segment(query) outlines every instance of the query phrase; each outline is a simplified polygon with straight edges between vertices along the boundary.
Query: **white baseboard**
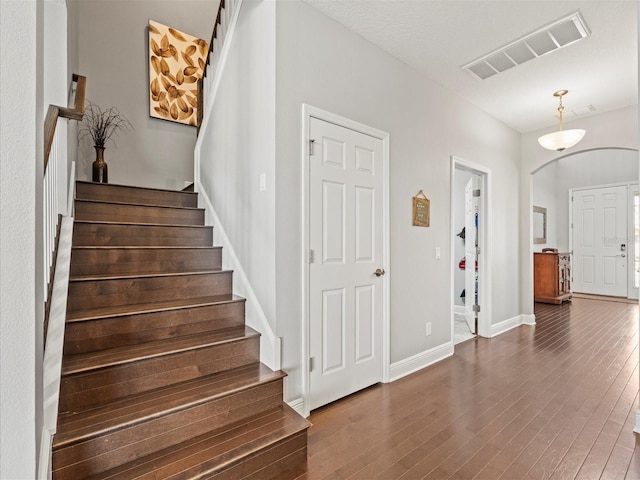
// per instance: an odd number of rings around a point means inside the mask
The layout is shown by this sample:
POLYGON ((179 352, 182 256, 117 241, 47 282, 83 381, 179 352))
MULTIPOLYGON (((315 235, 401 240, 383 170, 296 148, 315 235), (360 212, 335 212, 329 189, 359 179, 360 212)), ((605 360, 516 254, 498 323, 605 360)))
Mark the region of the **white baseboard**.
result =
POLYGON ((455 305, 453 307, 453 311, 454 315, 465 315, 466 311, 465 306, 455 305))
POLYGON ((521 314, 495 324, 491 324, 491 337, 497 336, 521 325, 535 325, 535 315, 529 315, 521 314))
POLYGON ((304 402, 303 398, 299 396, 299 398, 286 402, 288 405, 300 415, 304 417, 306 417, 305 413, 304 402))
POLYGON ((635 422, 635 426, 633 431, 640 434, 640 410, 638 410, 636 411, 635 422))
POLYGON ((394 381, 424 368, 453 355, 454 351, 453 342, 448 343, 435 347, 431 349, 412 356, 406 359, 391 364, 390 369, 390 382, 394 381))

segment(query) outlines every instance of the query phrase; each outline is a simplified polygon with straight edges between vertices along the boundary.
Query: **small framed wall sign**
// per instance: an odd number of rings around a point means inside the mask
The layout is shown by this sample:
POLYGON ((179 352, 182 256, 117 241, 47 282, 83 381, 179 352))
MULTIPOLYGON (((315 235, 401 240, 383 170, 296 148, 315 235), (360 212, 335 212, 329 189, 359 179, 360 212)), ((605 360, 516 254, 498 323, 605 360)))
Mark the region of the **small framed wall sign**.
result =
POLYGON ((430 201, 421 189, 413 198, 413 208, 412 212, 413 226, 430 227, 430 201))

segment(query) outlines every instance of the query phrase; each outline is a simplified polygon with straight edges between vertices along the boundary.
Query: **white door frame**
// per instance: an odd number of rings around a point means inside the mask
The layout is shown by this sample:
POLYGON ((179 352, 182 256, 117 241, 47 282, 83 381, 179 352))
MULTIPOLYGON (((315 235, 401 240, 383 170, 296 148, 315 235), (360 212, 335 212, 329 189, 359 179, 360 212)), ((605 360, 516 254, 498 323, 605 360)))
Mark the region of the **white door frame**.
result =
POLYGON ((635 281, 635 258, 638 252, 635 249, 635 213, 634 196, 640 187, 638 183, 634 182, 629 184, 628 189, 628 226, 628 239, 630 242, 630 248, 627 248, 629 258, 628 267, 628 293, 627 298, 632 299, 638 299, 638 289, 634 287, 635 281))
MULTIPOLYGON (((574 192, 578 191, 612 187, 627 186, 627 210, 632 204, 629 203, 632 199, 629 193, 632 186, 638 187, 639 182, 631 182, 622 182, 607 184, 570 188, 569 191, 568 201, 569 221, 567 226, 568 230, 569 249, 571 252, 571 268, 573 278, 573 264, 574 259, 573 254, 573 205, 572 200, 574 192)), ((634 264, 633 257, 635 253, 633 244, 627 243, 627 294, 626 298, 631 299, 635 299, 635 297, 629 295, 630 286, 632 284, 634 264)), ((627 227, 628 241, 633 242, 633 222, 629 222, 633 215, 628 209, 626 218, 627 220, 627 227)), ((572 277, 571 282, 573 285, 573 279, 572 277)))
POLYGON ((455 267, 453 259, 454 241, 457 234, 453 220, 455 213, 454 203, 455 199, 455 179, 456 169, 469 171, 480 176, 480 187, 483 193, 478 214, 481 226, 478 231, 480 248, 481 246, 478 274, 480 311, 478 315, 478 330, 477 335, 488 338, 492 337, 491 318, 491 312, 492 308, 491 301, 492 296, 491 269, 492 262, 491 257, 492 252, 489 233, 491 222, 491 170, 485 166, 451 155, 450 190, 450 253, 450 303, 451 342, 453 345, 454 333, 454 279, 455 267))
POLYGON ((382 211, 383 225, 383 256, 382 263, 387 273, 382 277, 384 290, 382 318, 383 327, 382 340, 383 382, 389 382, 390 356, 390 283, 391 276, 389 243, 389 134, 379 130, 307 104, 302 104, 302 136, 301 140, 302 188, 302 235, 303 239, 302 298, 303 313, 301 351, 303 411, 304 416, 308 416, 310 412, 309 403, 310 386, 309 363, 310 342, 309 281, 309 273, 308 252, 310 247, 309 230, 310 223, 309 214, 309 130, 310 119, 315 118, 380 139, 383 144, 383 182, 382 211))

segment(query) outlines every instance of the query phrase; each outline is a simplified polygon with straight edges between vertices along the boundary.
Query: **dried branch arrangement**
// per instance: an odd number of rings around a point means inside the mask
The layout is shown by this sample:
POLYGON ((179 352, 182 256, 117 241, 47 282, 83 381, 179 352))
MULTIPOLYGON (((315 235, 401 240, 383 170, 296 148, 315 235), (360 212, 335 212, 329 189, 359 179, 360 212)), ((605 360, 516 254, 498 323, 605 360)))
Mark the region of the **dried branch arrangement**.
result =
POLYGON ((87 100, 83 121, 78 125, 78 141, 90 136, 95 146, 104 148, 106 144, 110 139, 113 143, 113 137, 118 134, 130 131, 133 127, 127 118, 120 113, 117 108, 111 107, 103 111, 99 105, 87 100))

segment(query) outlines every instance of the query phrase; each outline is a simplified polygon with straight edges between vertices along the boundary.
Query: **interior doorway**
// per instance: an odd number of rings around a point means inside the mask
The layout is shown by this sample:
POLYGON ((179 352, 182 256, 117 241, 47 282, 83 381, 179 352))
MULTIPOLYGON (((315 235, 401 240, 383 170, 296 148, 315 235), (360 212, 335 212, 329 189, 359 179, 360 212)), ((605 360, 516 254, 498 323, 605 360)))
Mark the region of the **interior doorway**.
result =
POLYGON ((490 313, 490 283, 489 279, 490 270, 488 233, 489 215, 489 179, 490 171, 484 167, 452 156, 451 196, 452 280, 452 341, 454 345, 478 336, 491 337, 490 313))
POLYGON ((304 413, 378 382, 389 381, 389 251, 388 208, 389 134, 309 105, 303 105, 304 223, 304 242, 306 254, 304 273, 304 304, 305 316, 302 335, 304 413))

